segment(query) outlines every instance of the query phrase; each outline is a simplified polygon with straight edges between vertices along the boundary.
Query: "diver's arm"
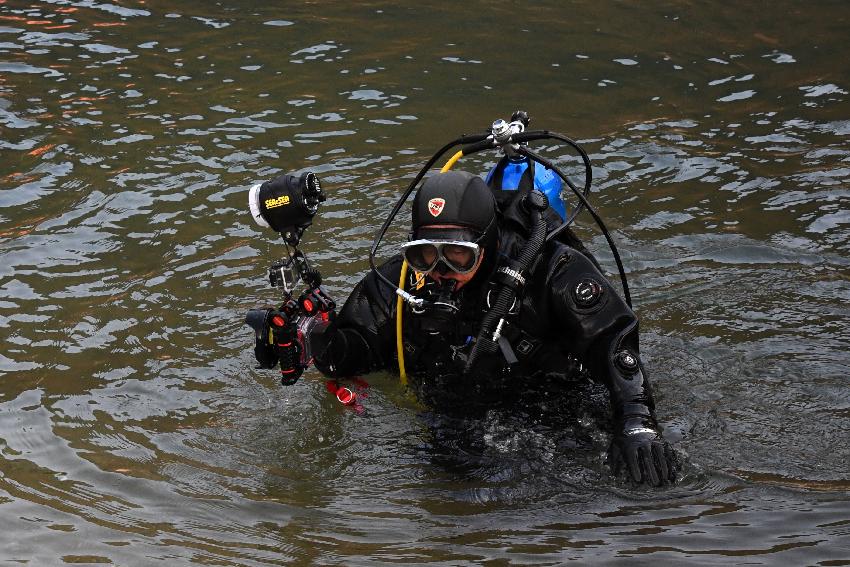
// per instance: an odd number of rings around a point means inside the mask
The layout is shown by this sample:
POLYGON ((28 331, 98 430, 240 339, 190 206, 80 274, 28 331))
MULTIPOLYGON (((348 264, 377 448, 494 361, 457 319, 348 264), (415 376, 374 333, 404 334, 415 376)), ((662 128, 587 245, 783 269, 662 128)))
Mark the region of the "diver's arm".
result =
MULTIPOLYGON (((394 337, 393 314, 395 293, 385 285, 380 282, 373 272, 369 272, 355 287, 326 334, 326 347, 314 359, 315 366, 324 374, 331 377, 347 377, 366 373, 388 367, 392 360, 394 337)), ((401 266, 400 259, 395 258, 378 268, 393 281, 398 281, 401 266)))
POLYGON ((375 335, 368 330, 374 327, 374 318, 365 289, 365 281, 360 281, 354 289, 334 322, 329 328, 326 334, 326 346, 314 359, 315 367, 329 377, 347 377, 367 373, 375 369, 380 358, 374 351, 379 351, 380 347, 375 340, 370 342, 366 337, 375 335))
POLYGON ((368 373, 371 369, 368 341, 354 328, 330 328, 328 345, 314 360, 315 367, 328 377, 348 377, 368 373))
POLYGON ((635 481, 656 485, 675 479, 675 456, 667 443, 662 437, 655 415, 655 406, 650 383, 640 357, 638 341, 638 318, 584 254, 568 249, 567 253, 552 261, 549 281, 550 299, 557 326, 566 329, 564 336, 565 346, 588 366, 593 377, 608 388, 615 425, 615 433, 611 449, 611 457, 616 470, 625 464, 635 481))

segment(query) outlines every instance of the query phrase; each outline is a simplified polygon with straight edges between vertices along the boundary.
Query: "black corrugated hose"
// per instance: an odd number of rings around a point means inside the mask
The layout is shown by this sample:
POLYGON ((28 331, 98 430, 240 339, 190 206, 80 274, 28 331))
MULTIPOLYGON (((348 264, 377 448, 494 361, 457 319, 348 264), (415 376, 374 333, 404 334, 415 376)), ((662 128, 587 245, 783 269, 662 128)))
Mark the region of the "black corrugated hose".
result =
MULTIPOLYGON (((464 374, 470 374, 481 354, 492 354, 496 352, 499 344, 492 339, 496 324, 507 315, 509 310, 517 298, 517 290, 512 286, 502 282, 496 299, 489 312, 485 315, 476 341, 473 346, 464 368, 464 374)), ((542 212, 548 207, 548 200, 546 195, 535 189, 529 192, 524 198, 523 204, 528 210, 532 224, 529 238, 522 250, 514 268, 520 272, 524 277, 528 277, 528 273, 546 242, 547 228, 542 212)))

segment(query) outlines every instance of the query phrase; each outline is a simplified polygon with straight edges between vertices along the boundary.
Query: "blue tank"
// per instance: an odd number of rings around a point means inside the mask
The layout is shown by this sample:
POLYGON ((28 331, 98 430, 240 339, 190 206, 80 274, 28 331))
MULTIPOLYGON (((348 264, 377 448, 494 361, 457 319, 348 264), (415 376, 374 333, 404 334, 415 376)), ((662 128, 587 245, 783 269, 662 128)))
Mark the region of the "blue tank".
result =
MULTIPOLYGON (((548 198, 550 207, 564 220, 566 219, 566 205, 561 196, 562 186, 562 181, 556 173, 536 162, 534 168, 534 187, 544 193, 548 198)), ((502 186, 497 188, 504 190, 515 190, 519 189, 522 176, 529 167, 529 158, 512 158, 494 166, 488 174, 485 181, 490 186, 494 175, 501 163, 505 163, 502 178, 502 186)))

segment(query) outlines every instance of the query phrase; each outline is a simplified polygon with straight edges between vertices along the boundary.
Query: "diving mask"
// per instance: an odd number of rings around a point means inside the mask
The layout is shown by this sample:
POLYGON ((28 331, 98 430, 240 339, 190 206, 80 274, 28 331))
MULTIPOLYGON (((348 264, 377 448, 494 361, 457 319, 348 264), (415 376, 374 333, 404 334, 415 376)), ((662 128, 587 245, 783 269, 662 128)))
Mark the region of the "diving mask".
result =
POLYGON ((444 263, 448 268, 458 274, 466 274, 472 271, 476 266, 481 253, 479 245, 473 242, 450 240, 435 241, 437 240, 420 239, 402 244, 402 251, 409 265, 415 270, 422 273, 428 273, 435 269, 440 262, 444 263))

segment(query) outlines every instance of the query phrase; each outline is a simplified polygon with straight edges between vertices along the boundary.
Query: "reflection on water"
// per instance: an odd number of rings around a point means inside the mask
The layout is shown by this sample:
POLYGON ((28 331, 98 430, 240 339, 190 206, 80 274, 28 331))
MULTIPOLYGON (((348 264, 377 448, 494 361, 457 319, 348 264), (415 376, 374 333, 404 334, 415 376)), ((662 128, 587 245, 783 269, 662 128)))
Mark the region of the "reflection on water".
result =
MULTIPOLYGON (((839 565, 850 560, 847 462, 848 282, 850 163, 847 62, 842 59, 849 10, 841 3, 746 5, 725 12, 676 2, 662 6, 536 4, 519 14, 511 4, 426 7, 387 4, 275 7, 246 2, 0 2, 0 483, 3 559, 35 564, 167 561, 226 564, 484 562, 559 564, 568 561, 839 565), (286 390, 254 367, 243 310, 276 300, 263 277, 278 245, 252 225, 244 203, 247 186, 285 170, 310 168, 320 173, 330 195, 305 244, 335 297, 343 298, 367 268, 366 250, 399 191, 436 147, 462 133, 477 131, 518 108, 528 109, 536 127, 561 131, 582 141, 594 164, 594 199, 619 243, 644 331, 644 350, 657 387, 661 420, 686 462, 682 483, 664 491, 635 490, 613 479, 605 466, 605 407, 594 395, 579 413, 507 414, 498 411, 460 424, 431 414, 411 401, 390 375, 367 376, 358 413, 336 403, 315 370, 286 390)), ((576 175, 581 167, 565 146, 549 145, 542 152, 576 175)), ((615 265, 591 224, 578 227, 609 270, 615 265)), ((490 155, 463 163, 479 173, 496 158, 490 155)), ((390 240, 405 237, 400 224, 390 240)))

